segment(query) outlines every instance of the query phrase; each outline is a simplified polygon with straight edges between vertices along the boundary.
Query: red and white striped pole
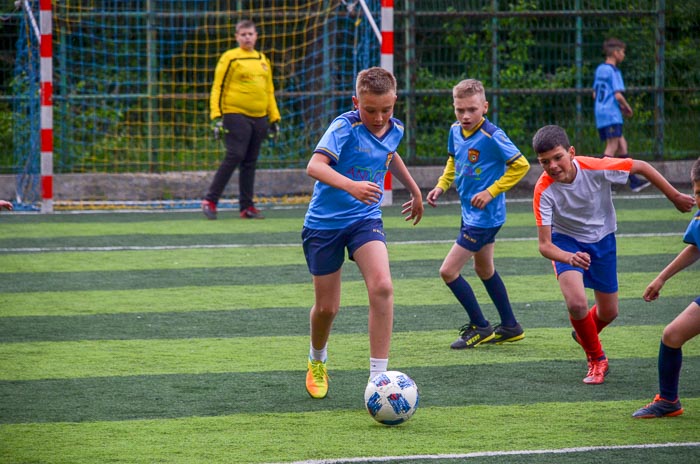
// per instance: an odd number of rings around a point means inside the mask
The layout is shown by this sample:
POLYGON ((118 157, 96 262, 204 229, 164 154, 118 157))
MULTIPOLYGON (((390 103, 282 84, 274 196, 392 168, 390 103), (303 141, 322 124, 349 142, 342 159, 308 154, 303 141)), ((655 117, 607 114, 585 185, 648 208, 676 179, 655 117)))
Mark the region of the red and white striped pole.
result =
MULTIPOLYGON (((385 69, 393 73, 394 69, 394 29, 393 25, 394 19, 394 0, 381 0, 381 49, 380 66, 385 69)), ((386 173, 384 184, 384 193, 382 205, 391 205, 393 202, 392 179, 391 171, 386 173)))
POLYGON ((40 112, 41 134, 41 192, 42 198, 41 213, 53 213, 53 94, 52 61, 53 52, 52 41, 52 0, 40 0, 40 66, 41 108, 40 112))

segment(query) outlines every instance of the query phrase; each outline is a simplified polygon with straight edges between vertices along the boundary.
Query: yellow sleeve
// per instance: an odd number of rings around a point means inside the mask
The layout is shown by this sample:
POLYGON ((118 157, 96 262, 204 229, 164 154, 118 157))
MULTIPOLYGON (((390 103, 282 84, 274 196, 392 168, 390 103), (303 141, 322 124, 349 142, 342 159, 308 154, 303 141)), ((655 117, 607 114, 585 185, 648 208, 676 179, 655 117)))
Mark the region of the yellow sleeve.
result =
POLYGON ((521 155, 510 163, 502 177, 500 178, 490 186, 487 189, 494 198, 501 193, 508 191, 526 175, 530 168, 530 164, 524 156, 521 155))
POLYGON ((220 58, 215 69, 214 78, 212 85, 210 96, 210 119, 212 120, 216 118, 221 117, 223 113, 222 108, 222 96, 225 74, 231 60, 229 51, 226 51, 220 58))
POLYGON ((439 179, 436 188, 442 188, 443 192, 447 191, 452 184, 454 180, 455 176, 455 169, 454 156, 449 156, 444 169, 443 173, 439 179))
POLYGON ((272 67, 267 57, 265 59, 267 63, 269 71, 268 76, 267 82, 268 104, 267 113, 268 119, 270 123, 274 123, 280 121, 281 117, 275 97, 274 90, 274 86, 272 76, 272 67))

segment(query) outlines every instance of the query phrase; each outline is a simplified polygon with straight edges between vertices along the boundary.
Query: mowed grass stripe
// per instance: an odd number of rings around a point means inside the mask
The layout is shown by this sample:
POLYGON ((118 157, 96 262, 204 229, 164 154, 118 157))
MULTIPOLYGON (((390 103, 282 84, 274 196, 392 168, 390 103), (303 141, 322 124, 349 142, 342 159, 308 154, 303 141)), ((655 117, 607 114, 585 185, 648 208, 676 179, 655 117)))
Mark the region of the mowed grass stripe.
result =
MULTIPOLYGON (((263 232, 215 234, 135 234, 109 235, 26 238, 14 238, 0 239, 0 251, 4 254, 17 252, 60 251, 68 251, 72 249, 93 248, 120 248, 176 246, 180 247, 195 246, 217 246, 232 245, 239 246, 273 244, 290 245, 301 242, 299 231, 291 232, 263 232)), ((388 242, 417 241, 454 241, 459 230, 457 225, 443 228, 420 226, 386 229, 388 242)), ((526 226, 505 225, 498 235, 499 239, 526 239, 535 240, 538 234, 534 224, 526 226)), ((658 223, 652 221, 619 223, 618 234, 654 234, 659 233, 658 223)), ((666 231, 681 236, 688 224, 689 218, 671 222, 667 221, 664 225, 666 231)))
MULTIPOLYGON (((273 332, 295 336, 308 334, 308 307, 291 307, 228 311, 205 311, 153 313, 102 314, 79 316, 29 316, 0 318, 0 343, 48 341, 162 339, 185 338, 221 338, 266 336, 273 332)), ((466 313, 456 300, 453 304, 421 306, 397 305, 394 311, 394 331, 399 332, 453 329, 456 337, 457 329, 467 321, 466 313)), ((620 312, 614 326, 635 325, 657 325, 669 323, 688 303, 689 297, 666 298, 661 303, 641 304, 638 299, 624 299, 620 301, 620 312)), ((526 329, 546 327, 570 327, 568 313, 559 301, 546 302, 540 301, 529 304, 514 304, 513 308, 520 323, 526 329)), ((333 334, 367 333, 367 306, 342 307, 335 321, 333 329, 333 334)), ((482 304, 483 314, 495 324, 499 321, 498 313, 491 302, 482 304)))
MULTIPOLYGON (((280 335, 268 337, 82 341, 16 343, 0 345, 0 380, 21 380, 184 373, 261 372, 271 370, 297 370, 303 367, 308 353, 308 336, 289 336, 280 335)), ((529 329, 526 339, 515 344, 485 346, 478 350, 461 351, 446 349, 455 338, 454 330, 410 332, 398 332, 393 335, 391 361, 393 366, 462 365, 481 364, 505 364, 510 362, 555 359, 582 359, 582 350, 570 339, 570 329, 529 329)), ((628 327, 609 327, 602 338, 609 356, 614 359, 641 357, 656 358, 662 326, 632 326, 628 327), (642 344, 640 340, 654 340, 642 344)), ((358 370, 367 365, 368 341, 366 334, 334 334, 329 346, 330 370, 358 370)), ((689 357, 700 355, 700 341, 691 341, 684 346, 684 356, 689 357)))
MULTIPOLYGON (((313 287, 311 281, 297 284, 273 284, 250 286, 181 286, 172 288, 150 289, 76 291, 5 293, 0 293, 0 314, 5 317, 23 316, 163 312, 172 312, 294 307, 310 307, 313 303, 313 287)), ((402 278, 395 276, 394 282, 395 304, 427 305, 442 304, 454 305, 455 298, 439 277, 431 278, 402 278)), ((552 275, 541 275, 507 276, 505 280, 512 304, 529 304, 539 301, 562 301, 556 278, 552 275)), ((656 276, 656 272, 639 272, 620 275, 620 298, 638 298, 642 305, 641 296, 648 283, 656 276)), ((687 296, 689 300, 696 297, 696 288, 689 288, 687 281, 699 281, 700 271, 697 267, 689 271, 684 271, 683 278, 671 279, 664 287, 664 297, 687 296)), ((367 300, 365 284, 362 280, 346 281, 342 284, 342 306, 366 306, 367 300)), ((476 283, 472 286, 479 301, 486 302, 490 301, 482 284, 476 283)))
MULTIPOLYGON (((158 270, 223 267, 253 267, 271 265, 306 264, 300 243, 292 246, 263 246, 234 248, 158 250, 122 251, 101 251, 7 254, 3 256, 0 274, 10 274, 20 272, 66 272, 87 271, 158 270)), ((676 240, 665 237, 618 237, 618 256, 641 256, 677 254, 685 246, 680 236, 676 240)), ((437 243, 411 243, 403 244, 389 241, 388 246, 391 261, 416 261, 436 259, 441 261, 451 248, 453 242, 437 243)), ((497 240, 495 255, 497 267, 503 258, 529 258, 548 261, 539 254, 536 240, 511 241, 497 240)))
MULTIPOLYGON (((305 264, 249 267, 221 267, 172 269, 165 271, 159 269, 145 270, 62 272, 20 272, 7 275, 2 283, 6 292, 29 292, 36 291, 36 282, 42 282, 42 291, 78 291, 96 288, 111 290, 170 288, 183 285, 208 287, 213 286, 252 286, 273 284, 279 282, 290 284, 309 282, 311 277, 305 264)), ((514 276, 542 276, 553 272, 550 261, 530 258, 499 258, 498 263, 498 272, 505 279, 514 276)), ((397 279, 436 278, 442 259, 429 260, 395 261, 391 264, 392 275, 397 279)), ((661 269, 676 256, 675 255, 645 255, 645 265, 652 269, 661 269)), ((358 268, 350 262, 343 270, 343 278, 347 281, 364 280, 358 268)), ((618 272, 625 273, 639 269, 639 259, 621 260, 618 266, 618 272)), ((481 285, 479 278, 474 278, 475 284, 481 285)))
MULTIPOLYGON (((639 401, 623 401, 583 401, 575 405, 568 402, 516 405, 471 405, 460 407, 422 407, 412 420, 399 427, 384 427, 372 421, 364 410, 341 411, 333 410, 297 413, 249 414, 171 419, 4 425, 0 427, 0 441, 11 445, 0 449, 0 458, 6 463, 44 462, 74 464, 105 462, 151 463, 156 462, 182 463, 285 462, 297 460, 345 458, 366 456, 439 455, 475 452, 542 449, 543 437, 547 437, 547 445, 551 450, 581 446, 622 445, 697 441, 700 435, 697 416, 685 415, 672 420, 656 421, 632 421, 629 413, 639 406, 639 401), (596 410, 596 425, 591 427, 589 414, 580 412, 596 410), (333 437, 320 446, 311 446, 321 436, 333 437), (483 427, 494 422, 495 416, 502 427, 483 427), (265 423, 266 434, 260 435, 261 421, 265 423)), ((688 398, 685 405, 691 410, 700 408, 700 399, 688 398)), ((697 455, 697 449, 689 449, 690 456, 697 455)), ((584 457, 596 457, 594 451, 584 457)))
MULTIPOLYGON (((336 370, 332 372, 329 395, 324 401, 311 400, 304 388, 305 370, 204 374, 150 375, 0 382, 0 397, 13 400, 0 402, 0 423, 59 422, 74 422, 166 418, 239 414, 278 414, 328 410, 345 411, 363 408, 362 397, 367 380, 367 370, 336 370)), ((507 364, 493 364, 408 367, 407 371, 420 387, 420 407, 457 407, 475 405, 539 404, 548 402, 569 401, 575 403, 588 401, 629 400, 648 401, 650 393, 656 390, 655 365, 644 358, 614 359, 605 387, 591 387, 580 382, 586 371, 585 361, 575 360, 512 361, 507 364), (508 382, 501 382, 494 388, 494 371, 508 370, 508 382)), ((682 400, 700 397, 700 371, 685 369, 682 400)), ((698 366, 698 358, 690 358, 693 365, 698 366)))
MULTIPOLYGON (((19 238, 74 237, 134 235, 135 230, 140 235, 169 235, 174 234, 197 235, 273 233, 283 231, 301 231, 305 210, 297 210, 298 217, 276 217, 274 212, 264 221, 246 221, 227 217, 216 221, 206 221, 200 216, 190 216, 186 218, 174 216, 166 221, 161 215, 141 216, 144 220, 137 222, 128 221, 125 214, 118 215, 121 221, 116 222, 106 221, 104 216, 93 216, 94 222, 69 223, 56 221, 38 226, 30 221, 23 223, 18 220, 4 224, 0 232, 0 239, 19 238)), ((416 227, 404 220, 399 207, 383 208, 383 218, 385 227, 389 229, 450 228, 458 229, 460 221, 459 207, 455 204, 441 208, 427 210, 420 224, 416 227)), ((654 222, 658 221, 671 222, 681 220, 690 221, 690 215, 679 212, 669 204, 668 208, 632 210, 617 210, 618 222, 654 222)), ((536 225, 531 209, 526 212, 509 212, 507 222, 509 226, 519 227, 536 225)))

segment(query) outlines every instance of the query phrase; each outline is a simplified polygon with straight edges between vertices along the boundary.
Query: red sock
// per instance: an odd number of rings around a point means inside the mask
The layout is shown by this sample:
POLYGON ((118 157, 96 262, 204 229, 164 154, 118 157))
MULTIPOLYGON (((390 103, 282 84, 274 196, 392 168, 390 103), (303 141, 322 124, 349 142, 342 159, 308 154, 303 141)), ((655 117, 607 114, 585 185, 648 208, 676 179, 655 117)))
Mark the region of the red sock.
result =
POLYGON ((570 317, 571 324, 576 332, 581 344, 589 359, 599 359, 604 356, 604 353, 598 336, 598 332, 593 318, 590 311, 585 318, 580 320, 574 320, 570 317))
POLYGON ((608 325, 613 321, 607 321, 607 322, 600 319, 599 318, 597 312, 597 305, 594 304, 590 310, 589 312, 592 316, 593 320, 595 323, 597 330, 598 334, 599 333, 608 325))

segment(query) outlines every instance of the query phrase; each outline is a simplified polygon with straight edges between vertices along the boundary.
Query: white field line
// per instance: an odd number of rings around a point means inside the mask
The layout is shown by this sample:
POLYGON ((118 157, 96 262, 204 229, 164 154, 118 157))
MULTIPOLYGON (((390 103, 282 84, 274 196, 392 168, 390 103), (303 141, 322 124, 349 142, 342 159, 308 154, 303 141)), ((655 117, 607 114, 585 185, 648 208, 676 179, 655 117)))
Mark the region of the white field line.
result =
POLYGON ((477 452, 460 454, 411 455, 407 456, 390 456, 368 457, 344 458, 337 459, 315 460, 297 461, 285 464, 333 464, 354 463, 377 462, 407 461, 411 460, 418 461, 445 459, 461 459, 487 457, 510 456, 544 455, 553 454, 565 454, 614 450, 625 450, 682 447, 696 447, 700 446, 700 442, 689 442, 683 443, 642 444, 634 445, 604 446, 579 447, 558 449, 528 450, 498 451, 477 452))
MULTIPOLYGON (((239 248, 296 247, 301 246, 301 241, 294 243, 270 243, 248 244, 207 244, 148 246, 115 246, 93 247, 38 247, 16 248, 0 248, 0 253, 31 253, 54 252, 96 252, 119 251, 156 251, 190 249, 216 249, 239 248)), ((388 242, 389 245, 394 246, 428 244, 439 244, 454 243, 453 239, 445 240, 425 240, 388 242)), ((679 233, 642 233, 640 234, 617 234, 616 237, 640 238, 645 237, 677 237, 679 233)), ((515 237, 513 238, 499 238, 498 241, 506 242, 529 241, 535 241, 538 237, 515 237)))

